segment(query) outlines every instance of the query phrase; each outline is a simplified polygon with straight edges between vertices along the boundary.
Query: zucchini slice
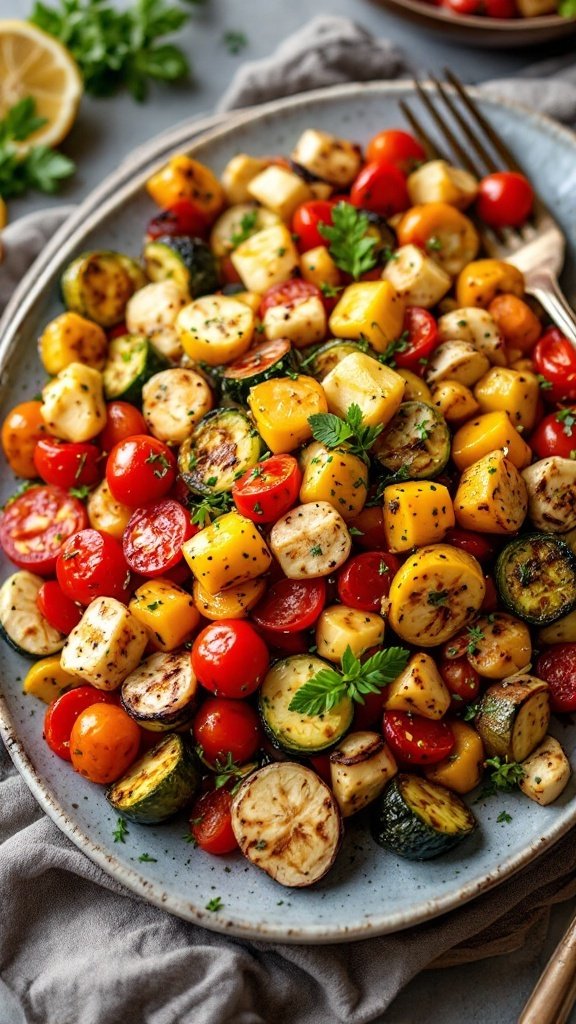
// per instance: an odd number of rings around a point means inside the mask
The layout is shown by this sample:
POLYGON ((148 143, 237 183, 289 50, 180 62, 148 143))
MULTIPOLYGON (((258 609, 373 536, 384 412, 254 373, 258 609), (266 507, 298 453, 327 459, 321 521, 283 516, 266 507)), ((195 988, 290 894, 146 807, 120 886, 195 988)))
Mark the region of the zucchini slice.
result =
POLYGON ((353 702, 346 696, 333 708, 324 714, 311 716, 289 710, 289 705, 297 690, 329 664, 320 658, 306 655, 295 655, 278 662, 269 670, 262 684, 259 694, 259 709, 265 729, 273 744, 283 750, 294 753, 307 754, 317 753, 334 746, 349 729, 353 715, 353 702))
POLYGON ((224 368, 221 377, 222 391, 233 400, 241 403, 245 402, 252 387, 274 377, 283 377, 295 370, 295 361, 290 341, 284 338, 265 342, 249 350, 224 368))
POLYGON ((402 403, 396 414, 375 443, 373 452, 377 460, 390 472, 394 474, 402 470, 408 479, 432 479, 444 470, 449 459, 451 443, 449 430, 445 421, 438 409, 428 403, 420 401, 411 401, 402 403))
POLYGON ((61 292, 66 308, 90 319, 104 327, 111 327, 123 320, 127 303, 134 292, 146 284, 146 279, 141 267, 132 259, 118 252, 101 250, 88 252, 80 255, 65 269, 61 279, 61 292))
POLYGON ((166 731, 188 723, 195 707, 197 688, 198 684, 192 668, 189 650, 174 652, 160 652, 150 656, 125 678, 121 690, 121 703, 125 710, 138 724, 152 731, 166 731))
POLYGON ((369 347, 366 343, 337 339, 333 339, 317 347, 311 352, 301 351, 300 370, 314 377, 319 381, 323 380, 327 375, 339 362, 352 353, 368 351, 369 347))
POLYGON ((290 887, 303 887, 313 884, 323 877, 334 863, 343 835, 342 821, 334 796, 329 788, 314 771, 302 765, 290 762, 270 764, 249 775, 239 788, 232 805, 232 826, 241 851, 250 862, 264 871, 280 884, 290 887))
POLYGON ((113 339, 109 346, 107 359, 103 373, 103 384, 107 401, 120 400, 137 404, 141 403, 143 386, 149 378, 168 365, 143 334, 127 334, 113 339))
POLYGON ((192 298, 215 292, 220 286, 215 258, 208 244, 201 239, 187 236, 161 236, 157 240, 146 242, 143 255, 146 272, 151 281, 158 282, 170 279, 187 291, 192 298))
POLYGON ((510 611, 526 622, 539 626, 549 625, 570 612, 576 605, 576 556, 565 542, 555 534, 535 533, 524 536, 509 543, 499 555, 496 566, 496 582, 503 602, 510 611))
POLYGON ((37 605, 37 595, 44 582, 42 578, 25 570, 20 570, 5 580, 0 589, 0 633, 11 647, 23 656, 36 659, 57 653, 63 647, 66 637, 50 625, 40 612, 37 605))
POLYGON ((169 732, 156 745, 130 767, 127 773, 114 783, 108 790, 106 796, 112 807, 126 819, 142 824, 157 824, 177 813, 191 801, 197 789, 199 777, 192 755, 186 746, 182 736, 169 732))
POLYGON ((262 451, 261 438, 243 411, 233 408, 219 408, 204 416, 190 437, 185 440, 179 451, 178 462, 180 475, 190 490, 199 494, 212 494, 230 490, 237 479, 257 463, 262 451))
POLYGON ((220 215, 213 226, 210 236, 210 247, 214 255, 218 258, 226 257, 240 244, 255 233, 282 222, 280 217, 271 210, 253 203, 246 202, 231 206, 220 215))
POLYGON ((373 807, 371 829, 373 837, 378 844, 402 857, 412 860, 426 860, 444 853, 471 834, 476 826, 476 820, 472 812, 458 795, 442 786, 417 776, 403 773, 392 779, 373 807))
POLYGON ((528 757, 546 735, 550 719, 549 685, 542 680, 527 674, 513 677, 494 684, 485 691, 474 724, 476 729, 483 741, 487 755, 504 757, 511 761, 522 761, 528 757))

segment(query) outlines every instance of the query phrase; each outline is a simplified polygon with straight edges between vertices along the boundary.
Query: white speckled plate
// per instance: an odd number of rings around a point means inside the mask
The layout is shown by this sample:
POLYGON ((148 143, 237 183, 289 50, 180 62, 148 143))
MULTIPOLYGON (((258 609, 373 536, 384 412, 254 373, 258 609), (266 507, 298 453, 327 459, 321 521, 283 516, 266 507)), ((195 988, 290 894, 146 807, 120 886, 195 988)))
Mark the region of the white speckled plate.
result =
MULTIPOLYGON (((335 867, 323 881, 309 890, 284 890, 237 855, 213 859, 184 842, 185 818, 157 827, 131 825, 124 845, 112 842, 116 817, 99 788, 87 783, 48 750, 41 737, 44 705, 21 694, 21 681, 29 664, 4 647, 0 704, 0 730, 15 763, 40 803, 61 829, 99 865, 138 894, 180 916, 219 931, 252 938, 315 943, 357 939, 405 928, 446 912, 500 882, 552 844, 576 822, 575 780, 555 805, 544 809, 516 794, 475 805, 480 826, 474 838, 443 858, 422 864, 399 860, 375 845, 361 822, 352 823, 335 867), (207 902, 220 895, 223 908, 216 913, 205 910, 207 902), (503 809, 513 817, 507 825, 495 820, 503 809), (156 863, 138 863, 142 852, 156 858, 156 863)), ((142 162, 127 181, 125 173, 100 191, 98 206, 91 204, 73 218, 73 228, 44 269, 30 273, 3 325, 0 349, 3 370, 0 416, 18 401, 35 394, 43 382, 36 354, 36 339, 44 323, 61 311, 57 287, 58 274, 73 255, 86 248, 104 246, 138 255, 143 228, 153 210, 142 186, 149 169, 142 162)), ((190 146, 190 151, 219 170, 238 151, 265 153, 288 150, 303 128, 313 126, 364 142, 379 129, 402 124, 396 101, 414 96, 410 84, 373 83, 338 87, 271 104, 255 113, 241 114, 232 125, 212 132, 190 146)), ((483 100, 483 108, 517 154, 567 232, 570 248, 564 284, 575 292, 576 276, 572 259, 576 250, 576 136, 528 111, 483 100)), ((553 728, 576 764, 576 731, 566 722, 553 728)), ((2 497, 14 491, 14 481, 3 471, 2 497)), ((180 147, 184 149, 195 133, 192 122, 189 137, 180 132, 180 147)), ((153 143, 146 159, 158 163, 153 143)), ((0 579, 12 570, 4 560, 0 579)))

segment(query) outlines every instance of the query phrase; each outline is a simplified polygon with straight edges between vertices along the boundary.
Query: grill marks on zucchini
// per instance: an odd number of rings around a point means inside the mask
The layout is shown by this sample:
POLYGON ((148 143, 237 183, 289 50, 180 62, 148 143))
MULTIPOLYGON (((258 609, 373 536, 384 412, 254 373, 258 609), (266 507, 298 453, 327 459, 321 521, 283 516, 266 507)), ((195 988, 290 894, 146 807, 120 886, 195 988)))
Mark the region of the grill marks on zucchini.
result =
POLYGON ((261 438, 244 413, 240 410, 219 408, 206 415, 200 422, 191 436, 181 446, 178 459, 179 472, 189 489, 198 494, 213 494, 231 490, 235 480, 255 465, 260 457, 262 449, 261 438))
POLYGON ((403 402, 391 421, 377 440, 373 449, 376 459, 390 472, 395 474, 402 470, 409 479, 432 479, 444 469, 450 456, 450 434, 444 418, 434 406, 420 401, 403 402))
POLYGON ((124 817, 140 824, 155 824, 165 820, 182 809, 192 800, 199 781, 199 775, 192 756, 181 735, 167 734, 153 748, 131 766, 128 772, 111 786, 106 795, 111 806, 124 817))
POLYGON ((400 774, 390 782, 375 805, 372 817, 372 836, 378 844, 402 857, 413 860, 425 860, 446 852, 473 832, 476 826, 475 817, 459 796, 444 787, 414 775, 400 774))
POLYGON ((125 678, 121 692, 121 702, 125 710, 140 724, 154 731, 161 731, 184 724, 189 721, 194 708, 197 689, 197 681, 192 669, 190 656, 188 651, 153 654, 125 678))
POLYGON ((146 278, 141 268, 134 260, 120 253, 102 250, 84 253, 75 259, 65 270, 61 279, 61 291, 66 308, 92 320, 104 327, 110 327, 122 321, 128 301, 134 292, 146 284, 146 278))
POLYGON ((219 288, 219 281, 215 258, 208 244, 201 239, 187 236, 163 236, 145 244, 144 251, 144 261, 147 275, 152 282, 172 280, 189 294, 193 298, 214 292, 219 288))
POLYGON ((550 719, 549 687, 544 681, 529 675, 521 675, 492 685, 485 691, 474 725, 483 741, 488 756, 500 756, 512 761, 522 761, 530 754, 546 735, 550 719))
POLYGON ((227 365, 222 372, 221 381, 223 392, 235 401, 242 402, 246 401, 251 388, 274 377, 283 377, 295 370, 295 362, 290 341, 285 338, 269 341, 248 350, 248 352, 227 365))
POLYGON ((549 625, 570 612, 576 605, 576 557, 566 543, 556 535, 542 533, 529 535, 513 541, 504 548, 498 559, 496 569, 496 579, 501 598, 508 609, 526 622, 540 626, 549 625))

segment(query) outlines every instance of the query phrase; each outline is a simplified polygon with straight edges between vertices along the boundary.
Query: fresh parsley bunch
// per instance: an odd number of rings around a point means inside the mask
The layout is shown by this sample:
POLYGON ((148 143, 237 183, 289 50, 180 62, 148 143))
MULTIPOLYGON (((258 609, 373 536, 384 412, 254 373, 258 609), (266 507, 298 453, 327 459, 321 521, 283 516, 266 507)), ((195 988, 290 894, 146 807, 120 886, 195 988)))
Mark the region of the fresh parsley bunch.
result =
POLYGON ((4 200, 22 195, 30 188, 49 193, 55 192, 62 181, 74 172, 76 166, 69 158, 45 145, 31 146, 26 153, 20 153, 17 143, 24 141, 45 123, 47 119, 37 116, 35 100, 31 96, 21 100, 9 109, 6 115, 0 122, 0 195, 4 200))
POLYGON ((289 705, 289 710, 310 716, 321 715, 331 710, 346 696, 359 703, 364 703, 365 694, 377 693, 386 685, 393 681, 405 667, 409 657, 409 651, 400 647, 391 647, 378 651, 362 663, 348 645, 341 659, 341 671, 327 667, 322 669, 296 691, 289 705))

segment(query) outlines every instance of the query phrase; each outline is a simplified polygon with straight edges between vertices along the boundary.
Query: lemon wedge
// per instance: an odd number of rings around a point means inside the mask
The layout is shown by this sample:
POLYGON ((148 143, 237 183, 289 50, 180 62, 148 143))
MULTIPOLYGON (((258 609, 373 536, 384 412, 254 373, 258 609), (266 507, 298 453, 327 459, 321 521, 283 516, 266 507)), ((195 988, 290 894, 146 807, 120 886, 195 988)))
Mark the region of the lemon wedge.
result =
POLYGON ((4 117, 9 109, 24 98, 33 97, 36 102, 36 114, 46 119, 46 123, 24 141, 17 144, 20 151, 24 152, 32 146, 40 144, 56 147, 68 133, 74 121, 82 92, 82 80, 76 63, 70 54, 60 42, 34 25, 23 20, 7 19, 0 21, 0 118, 4 117))

